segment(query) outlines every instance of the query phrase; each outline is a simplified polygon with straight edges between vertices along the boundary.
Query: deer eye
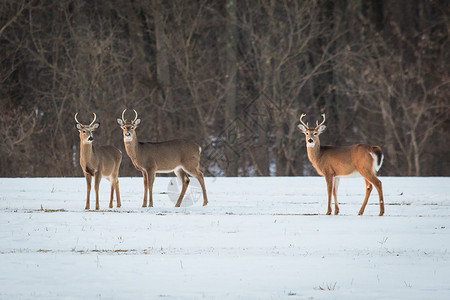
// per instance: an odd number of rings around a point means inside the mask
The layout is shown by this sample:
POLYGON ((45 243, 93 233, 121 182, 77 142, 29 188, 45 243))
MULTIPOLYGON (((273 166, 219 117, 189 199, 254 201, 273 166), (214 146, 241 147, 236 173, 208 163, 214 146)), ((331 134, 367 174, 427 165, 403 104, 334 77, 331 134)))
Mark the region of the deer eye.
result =
POLYGON ((82 130, 83 133, 86 133, 86 130, 82 130))
POLYGON ((307 135, 309 135, 309 132, 304 133, 307 135))
POLYGON ((317 132, 314 132, 314 136, 317 136, 317 132))
POLYGON ((130 128, 131 130, 135 130, 133 129, 136 127, 132 126, 130 128))

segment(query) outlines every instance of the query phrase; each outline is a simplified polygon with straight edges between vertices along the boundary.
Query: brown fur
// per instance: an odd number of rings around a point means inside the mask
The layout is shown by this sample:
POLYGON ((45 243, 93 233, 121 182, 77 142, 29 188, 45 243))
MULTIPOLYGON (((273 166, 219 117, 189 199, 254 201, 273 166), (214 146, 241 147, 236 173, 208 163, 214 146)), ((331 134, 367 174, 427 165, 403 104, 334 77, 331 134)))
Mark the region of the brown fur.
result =
POLYGON ((175 206, 180 206, 190 181, 188 174, 196 177, 201 185, 203 194, 203 206, 206 206, 208 202, 204 181, 204 176, 200 169, 200 146, 194 142, 186 140, 180 139, 157 143, 139 143, 135 130, 141 119, 132 122, 132 124, 128 124, 122 119, 117 120, 123 131, 124 142, 127 153, 136 168, 141 171, 144 179, 144 192, 143 207, 147 207, 147 193, 149 193, 149 199, 148 206, 153 207, 152 189, 156 174, 157 173, 175 172, 176 176, 180 179, 183 185, 182 190, 175 206), (126 138, 131 138, 131 141, 127 141, 126 138))
POLYGON ((98 147, 98 149, 93 147, 93 142, 87 142, 90 134, 95 128, 85 125, 79 124, 77 125, 80 135, 80 164, 83 170, 87 185, 87 196, 85 209, 90 209, 90 196, 92 177, 94 177, 94 185, 96 196, 96 204, 95 209, 99 211, 99 185, 102 177, 106 177, 111 183, 111 190, 109 207, 113 208, 113 198, 114 192, 116 193, 117 203, 117 207, 121 207, 121 203, 120 196, 118 179, 120 166, 122 159, 122 154, 120 150, 112 146, 108 145, 98 147))
POLYGON ((366 195, 362 206, 358 214, 363 214, 374 184, 378 192, 380 205, 380 216, 384 215, 384 202, 381 181, 377 178, 373 168, 374 159, 370 153, 376 154, 377 158, 377 164, 380 165, 382 158, 382 152, 380 146, 373 146, 365 144, 358 144, 350 146, 321 146, 319 136, 325 129, 324 125, 316 123, 317 127, 313 129, 307 127, 307 124, 303 123, 300 117, 300 122, 304 125, 299 125, 299 129, 305 134, 306 138, 307 150, 308 158, 318 173, 325 177, 327 183, 328 201, 328 206, 327 215, 331 214, 331 195, 333 195, 335 200, 335 214, 339 213, 337 197, 337 186, 339 182, 339 176, 343 176, 350 175, 356 172, 360 174, 365 179, 366 189, 366 195), (315 145, 312 147, 308 147, 308 143, 310 146, 315 145), (312 143, 308 142, 312 139, 312 143))

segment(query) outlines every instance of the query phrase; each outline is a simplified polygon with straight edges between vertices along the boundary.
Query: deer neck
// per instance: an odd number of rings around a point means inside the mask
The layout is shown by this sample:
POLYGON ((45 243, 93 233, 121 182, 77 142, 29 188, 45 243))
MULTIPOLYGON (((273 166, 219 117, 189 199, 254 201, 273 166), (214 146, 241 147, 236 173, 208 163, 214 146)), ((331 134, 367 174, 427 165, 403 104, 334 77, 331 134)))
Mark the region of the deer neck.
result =
POLYGON ((130 141, 125 141, 124 143, 126 151, 128 155, 132 161, 135 166, 139 165, 138 164, 138 160, 139 146, 138 140, 136 135, 134 135, 132 140, 130 141))
POLYGON ((80 145, 80 163, 85 170, 90 169, 90 170, 95 169, 97 158, 95 154, 94 148, 92 143, 85 143, 81 142, 80 145))
POLYGON ((316 170, 319 171, 320 165, 319 167, 319 162, 321 155, 320 147, 320 143, 318 140, 313 147, 307 147, 307 154, 310 161, 316 170))

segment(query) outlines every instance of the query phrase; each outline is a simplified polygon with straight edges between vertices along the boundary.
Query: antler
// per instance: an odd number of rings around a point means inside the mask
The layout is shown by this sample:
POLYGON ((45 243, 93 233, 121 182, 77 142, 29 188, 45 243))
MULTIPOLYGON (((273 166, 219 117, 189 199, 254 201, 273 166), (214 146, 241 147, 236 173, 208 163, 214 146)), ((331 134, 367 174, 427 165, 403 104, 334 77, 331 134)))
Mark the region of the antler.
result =
MULTIPOLYGON (((127 109, 123 109, 125 110, 122 112, 122 120, 125 124, 127 121, 124 117, 124 115, 127 109)), ((135 112, 137 111, 133 109, 133 110, 135 114, 135 118, 130 122, 133 123, 136 121, 136 120, 138 116, 137 112, 135 112)))
MULTIPOLYGON (((93 113, 94 117, 94 120, 87 126, 85 127, 89 127, 93 125, 96 120, 96 115, 97 114, 93 113)), ((84 126, 77 118, 78 112, 77 112, 74 117, 76 122, 79 124, 83 125, 84 126)))
POLYGON ((322 114, 323 121, 322 121, 319 125, 317 120, 316 122, 316 129, 318 129, 318 127, 319 127, 325 123, 325 113, 322 114))
POLYGON ((93 125, 96 120, 96 115, 97 114, 93 113, 94 117, 94 120, 90 123, 89 127, 93 125))
POLYGON ((302 114, 300 117, 299 121, 308 129, 309 128, 308 123, 307 121, 306 125, 302 120, 303 117, 307 115, 306 114, 302 114))
POLYGON ((79 122, 77 118, 78 112, 77 112, 74 117, 76 122, 79 124, 81 124, 81 122, 79 122))
POLYGON ((124 119, 124 117, 125 111, 128 109, 124 109, 124 111, 122 113, 122 120, 125 124, 126 123, 126 119, 124 119))

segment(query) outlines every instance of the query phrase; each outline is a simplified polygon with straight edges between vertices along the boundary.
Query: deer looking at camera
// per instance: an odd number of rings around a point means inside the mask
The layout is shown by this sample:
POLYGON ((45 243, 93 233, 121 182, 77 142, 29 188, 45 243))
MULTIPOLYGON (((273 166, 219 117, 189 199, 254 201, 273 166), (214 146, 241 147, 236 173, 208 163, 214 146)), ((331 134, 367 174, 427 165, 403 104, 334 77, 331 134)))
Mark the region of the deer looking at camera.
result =
POLYGON ((111 191, 109 208, 113 208, 113 195, 115 190, 117 201, 117 207, 121 207, 118 179, 119 168, 122 160, 122 154, 120 150, 112 146, 108 145, 97 147, 94 148, 93 143, 94 140, 93 133, 100 125, 99 123, 95 123, 96 119, 96 115, 94 112, 94 120, 88 125, 83 125, 77 120, 77 112, 74 117, 77 123, 76 126, 79 131, 80 141, 80 162, 87 184, 87 197, 85 209, 90 209, 90 196, 92 175, 95 180, 96 205, 95 209, 99 211, 99 197, 98 193, 99 189, 99 185, 102 177, 106 177, 111 183, 111 191))
POLYGON ((137 113, 134 109, 135 117, 129 124, 124 117, 126 109, 122 112, 122 118, 116 120, 123 131, 123 137, 126 151, 132 162, 137 169, 142 172, 144 180, 144 198, 142 207, 147 207, 147 191, 149 195, 148 207, 153 207, 152 189, 156 173, 168 173, 175 172, 176 176, 182 181, 182 190, 175 206, 176 207, 180 206, 190 181, 188 174, 196 177, 201 186, 203 194, 203 206, 206 206, 208 202, 204 181, 204 176, 200 169, 200 161, 201 147, 194 142, 186 140, 180 139, 157 143, 145 142, 146 143, 139 142, 135 131, 141 121, 138 117, 137 113))
POLYGON ((306 135, 306 144, 308 157, 314 167, 319 174, 325 177, 327 185, 328 197, 328 206, 327 215, 331 215, 331 194, 333 194, 335 202, 335 215, 339 213, 337 197, 337 193, 339 178, 359 173, 365 179, 366 189, 366 193, 364 201, 358 215, 363 215, 365 208, 374 185, 377 190, 379 195, 380 211, 379 216, 384 215, 384 204, 381 181, 376 176, 377 171, 381 168, 384 156, 380 147, 366 144, 359 144, 348 146, 321 146, 319 136, 325 129, 325 114, 322 114, 323 120, 320 124, 316 120, 316 128, 311 128, 301 120, 306 115, 302 114, 300 118, 300 123, 297 127, 306 135))

